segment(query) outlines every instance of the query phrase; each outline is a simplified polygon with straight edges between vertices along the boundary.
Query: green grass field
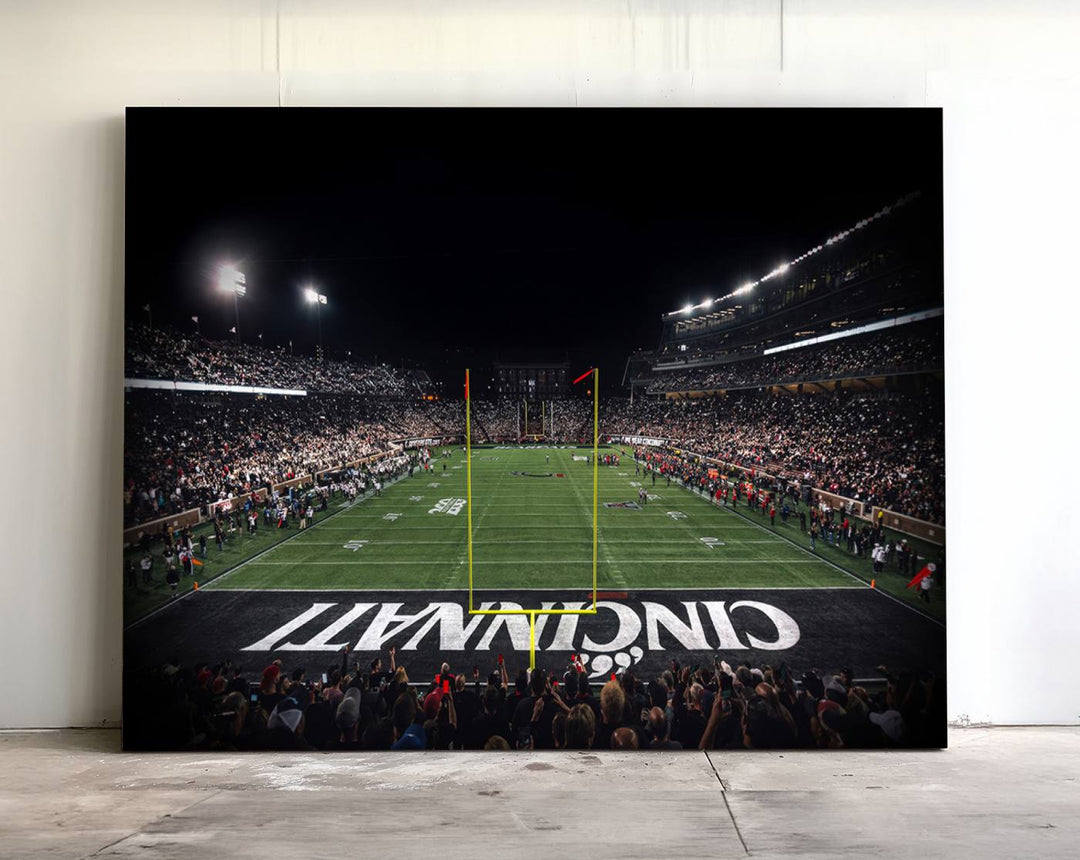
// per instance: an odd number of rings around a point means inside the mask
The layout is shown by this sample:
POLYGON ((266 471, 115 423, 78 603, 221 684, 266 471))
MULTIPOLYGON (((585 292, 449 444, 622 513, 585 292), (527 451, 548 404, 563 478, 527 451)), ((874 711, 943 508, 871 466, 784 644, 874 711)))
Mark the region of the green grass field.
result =
MULTIPOLYGON (((633 461, 625 455, 619 467, 599 467, 599 589, 764 587, 863 588, 871 575, 870 562, 818 541, 818 553, 813 555, 795 520, 770 528, 767 518, 726 510, 679 486, 636 475, 633 461), (654 497, 640 510, 604 507, 602 503, 636 501, 640 481, 654 497)), ((466 497, 465 457, 458 448, 450 459, 434 459, 434 472, 406 479, 385 489, 382 495, 345 507, 337 499, 320 525, 269 547, 251 547, 248 557, 202 587, 214 589, 410 589, 435 591, 468 587, 467 518, 463 502, 466 497)), ((483 449, 473 450, 474 588, 483 589, 543 587, 567 589, 568 597, 578 598, 592 583, 592 466, 572 458, 587 453, 586 449, 483 449), (552 478, 521 476, 513 472, 553 474, 552 478)), ((879 576, 877 586, 923 609, 897 572, 879 576)), ((929 614, 943 616, 943 590, 937 591, 929 614)))
MULTIPOLYGON (((873 575, 870 562, 819 540, 814 554, 795 517, 775 524, 741 506, 733 513, 674 483, 637 474, 628 452, 622 452, 621 466, 599 466, 599 589, 764 587, 861 588, 875 575, 878 588, 937 618, 944 618, 946 589, 936 586, 932 605, 921 604, 896 569, 873 575), (636 502, 640 481, 654 497, 640 510, 604 507, 604 502, 636 502)), ((464 454, 458 448, 450 459, 435 458, 433 471, 388 486, 382 494, 345 506, 339 496, 306 532, 261 529, 255 537, 238 532, 220 553, 211 542, 206 563, 195 575, 204 589, 460 589, 468 587, 466 509, 466 475, 464 454)), ((473 450, 474 588, 564 588, 575 600, 592 587, 592 466, 572 458, 589 453, 587 449, 482 448, 473 450), (564 474, 563 478, 515 476, 513 472, 564 474)), ((125 616, 128 624, 171 599, 158 557, 152 587, 125 588, 125 616)), ((920 554, 935 554, 933 548, 912 540, 920 554)), ((181 592, 192 587, 191 579, 182 581, 181 592)), ((125 560, 140 553, 129 549, 125 560)))

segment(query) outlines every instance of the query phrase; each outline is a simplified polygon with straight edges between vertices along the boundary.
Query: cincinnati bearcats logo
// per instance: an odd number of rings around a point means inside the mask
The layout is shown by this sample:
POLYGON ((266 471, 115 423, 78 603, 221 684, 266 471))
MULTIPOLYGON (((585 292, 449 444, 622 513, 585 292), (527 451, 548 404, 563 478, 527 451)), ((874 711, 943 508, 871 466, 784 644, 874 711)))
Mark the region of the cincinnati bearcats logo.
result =
POLYGON ((516 477, 545 478, 550 478, 554 477, 554 473, 549 472, 545 473, 535 473, 519 471, 511 471, 510 474, 516 477))

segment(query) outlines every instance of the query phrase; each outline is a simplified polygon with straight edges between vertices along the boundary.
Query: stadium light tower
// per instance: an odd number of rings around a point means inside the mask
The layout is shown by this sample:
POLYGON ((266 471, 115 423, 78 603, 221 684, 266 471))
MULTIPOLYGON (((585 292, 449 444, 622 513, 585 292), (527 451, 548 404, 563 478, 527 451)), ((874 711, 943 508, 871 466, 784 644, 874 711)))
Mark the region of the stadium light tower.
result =
POLYGON ((323 359, 323 352, 321 328, 321 306, 327 304, 327 297, 319 293, 313 288, 309 286, 304 288, 304 298, 307 303, 315 305, 317 317, 318 335, 318 359, 321 363, 323 359))
POLYGON ((231 292, 234 297, 234 331, 238 343, 240 339, 239 320, 238 299, 246 294, 246 276, 228 263, 219 268, 219 288, 226 292, 231 292))

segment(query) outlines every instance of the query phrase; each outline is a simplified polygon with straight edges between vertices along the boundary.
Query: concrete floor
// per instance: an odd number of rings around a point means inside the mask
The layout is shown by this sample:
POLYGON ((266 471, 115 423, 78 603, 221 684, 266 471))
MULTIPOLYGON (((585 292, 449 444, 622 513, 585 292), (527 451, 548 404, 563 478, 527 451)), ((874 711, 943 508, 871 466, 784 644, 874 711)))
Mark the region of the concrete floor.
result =
POLYGON ((298 858, 390 857, 550 857, 568 853, 600 858, 733 857, 1080 857, 1080 728, 953 729, 948 751, 923 753, 501 754, 124 754, 115 729, 0 733, 0 857, 298 858))

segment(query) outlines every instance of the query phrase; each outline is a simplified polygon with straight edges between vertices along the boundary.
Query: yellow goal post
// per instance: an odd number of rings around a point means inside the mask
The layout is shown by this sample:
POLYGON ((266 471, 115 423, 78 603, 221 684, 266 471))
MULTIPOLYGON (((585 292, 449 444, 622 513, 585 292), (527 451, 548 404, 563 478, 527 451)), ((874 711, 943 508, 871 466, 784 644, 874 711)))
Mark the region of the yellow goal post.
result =
POLYGON ((467 547, 470 615, 525 615, 529 616, 530 636, 530 670, 535 669, 535 620, 537 615, 597 615, 598 513, 598 454, 599 440, 598 417, 598 368, 593 368, 584 375, 592 377, 593 389, 593 445, 592 464, 593 468, 592 541, 592 606, 585 609, 555 609, 533 608, 511 609, 476 609, 474 601, 473 554, 473 535, 472 514, 473 504, 471 470, 471 403, 470 372, 467 367, 465 375, 466 426, 467 530, 467 547))

